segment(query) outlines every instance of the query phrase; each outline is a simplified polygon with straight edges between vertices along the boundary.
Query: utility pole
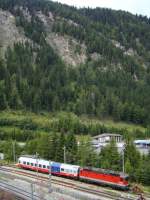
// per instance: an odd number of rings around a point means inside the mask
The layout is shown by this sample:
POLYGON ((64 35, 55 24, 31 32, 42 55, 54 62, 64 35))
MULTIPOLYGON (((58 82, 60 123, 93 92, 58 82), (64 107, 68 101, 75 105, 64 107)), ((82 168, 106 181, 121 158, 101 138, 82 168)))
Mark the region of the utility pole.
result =
POLYGON ((64 146, 63 150, 64 148, 64 163, 66 163, 66 146, 64 146))
POLYGON ((12 139, 12 147, 13 159, 15 165, 16 159, 16 155, 15 146, 16 142, 15 131, 15 127, 13 132, 12 139))
POLYGON ((49 191, 47 192, 51 193, 52 192, 51 179, 51 161, 49 159, 49 191))
POLYGON ((37 169, 36 171, 37 183, 38 181, 38 155, 39 155, 36 151, 36 165, 37 169))
POLYGON ((16 160, 16 156, 15 153, 16 155, 15 150, 15 141, 12 141, 12 147, 13 155, 14 165, 16 160))
POLYGON ((34 200, 34 192, 33 187, 33 183, 31 183, 31 199, 34 200))
POLYGON ((124 144, 122 151, 122 170, 124 174, 125 172, 125 158, 124 154, 125 150, 125 146, 124 144))

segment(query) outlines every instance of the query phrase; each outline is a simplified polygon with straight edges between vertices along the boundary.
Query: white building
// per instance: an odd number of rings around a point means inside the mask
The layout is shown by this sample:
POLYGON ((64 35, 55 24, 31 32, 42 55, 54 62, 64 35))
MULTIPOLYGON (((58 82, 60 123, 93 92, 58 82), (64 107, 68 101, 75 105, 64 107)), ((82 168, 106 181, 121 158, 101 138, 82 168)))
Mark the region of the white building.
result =
POLYGON ((101 134, 93 137, 92 140, 92 145, 98 153, 102 150, 101 149, 110 143, 110 141, 114 140, 116 143, 117 149, 118 147, 118 152, 121 152, 123 150, 125 143, 123 141, 122 135, 118 134, 104 133, 105 134, 101 134))
POLYGON ((135 140, 134 143, 136 147, 139 151, 141 154, 148 154, 150 151, 150 139, 148 140, 135 140))

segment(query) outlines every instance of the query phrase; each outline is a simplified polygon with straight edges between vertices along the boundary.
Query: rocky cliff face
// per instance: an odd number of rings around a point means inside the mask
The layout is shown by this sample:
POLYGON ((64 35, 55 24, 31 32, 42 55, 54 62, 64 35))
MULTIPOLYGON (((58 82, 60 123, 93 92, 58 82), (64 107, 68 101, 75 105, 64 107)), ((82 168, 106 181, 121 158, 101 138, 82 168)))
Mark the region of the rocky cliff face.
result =
MULTIPOLYGON (((84 44, 80 45, 75 39, 66 35, 62 36, 52 32, 52 27, 54 20, 53 14, 49 12, 49 16, 46 16, 40 12, 37 12, 36 15, 43 24, 47 33, 47 38, 46 36, 47 43, 51 45, 56 52, 62 59, 67 65, 75 66, 80 64, 85 63, 86 59, 87 59, 86 54, 86 48, 84 44), (80 52, 77 52, 77 48, 80 48, 80 52)), ((28 41, 33 42, 28 38, 26 37, 24 31, 22 27, 16 26, 16 20, 15 16, 8 11, 5 11, 1 9, 0 12, 0 42, 1 52, 3 56, 8 46, 12 47, 14 43, 19 42, 23 42, 28 41)), ((23 14, 27 21, 31 20, 30 12, 26 9, 20 8, 23 14)))
POLYGON ((25 36, 23 30, 23 29, 16 27, 15 18, 10 12, 6 11, 0 10, 0 46, 2 49, 2 53, 4 53, 4 52, 8 46, 12 47, 15 42, 23 42, 27 40, 28 40, 25 36))

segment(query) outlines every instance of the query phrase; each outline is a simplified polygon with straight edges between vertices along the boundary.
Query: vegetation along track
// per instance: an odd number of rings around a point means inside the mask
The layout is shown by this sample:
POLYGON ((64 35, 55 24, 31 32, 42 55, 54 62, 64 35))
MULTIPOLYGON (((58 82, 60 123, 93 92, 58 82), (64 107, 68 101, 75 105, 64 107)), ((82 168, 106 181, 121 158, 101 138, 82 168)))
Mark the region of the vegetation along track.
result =
MULTIPOLYGON (((83 192, 87 192, 85 193, 96 195, 102 197, 108 198, 116 200, 120 199, 125 200, 134 200, 134 198, 128 197, 120 197, 120 195, 119 194, 115 194, 111 193, 111 194, 105 191, 101 191, 94 189, 85 187, 82 185, 81 184, 79 185, 74 181, 73 183, 71 179, 71 182, 67 180, 67 182, 62 180, 51 179, 51 183, 55 183, 54 184, 70 188, 71 189, 77 190, 83 192)), ((14 172, 12 173, 14 174, 36 179, 35 178, 35 172, 34 174, 29 172, 30 171, 19 170, 19 171, 14 167, 4 168, 6 167, 0 167, 1 172, 2 171, 5 171, 10 173, 14 172)), ((43 177, 42 175, 38 174, 38 180, 40 181, 47 182, 49 178, 47 177, 43 177)))

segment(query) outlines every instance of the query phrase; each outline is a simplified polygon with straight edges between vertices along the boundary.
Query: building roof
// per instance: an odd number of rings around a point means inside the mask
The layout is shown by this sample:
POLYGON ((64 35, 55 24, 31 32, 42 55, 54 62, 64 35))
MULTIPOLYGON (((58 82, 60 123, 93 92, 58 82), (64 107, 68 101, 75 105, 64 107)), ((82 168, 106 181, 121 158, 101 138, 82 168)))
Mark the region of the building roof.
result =
POLYGON ((150 144, 150 139, 146 140, 136 140, 135 139, 134 144, 150 144))
POLYGON ((104 134, 100 134, 98 135, 93 137, 93 139, 105 137, 111 136, 112 137, 122 137, 122 135, 118 134, 106 133, 102 133, 104 134))

